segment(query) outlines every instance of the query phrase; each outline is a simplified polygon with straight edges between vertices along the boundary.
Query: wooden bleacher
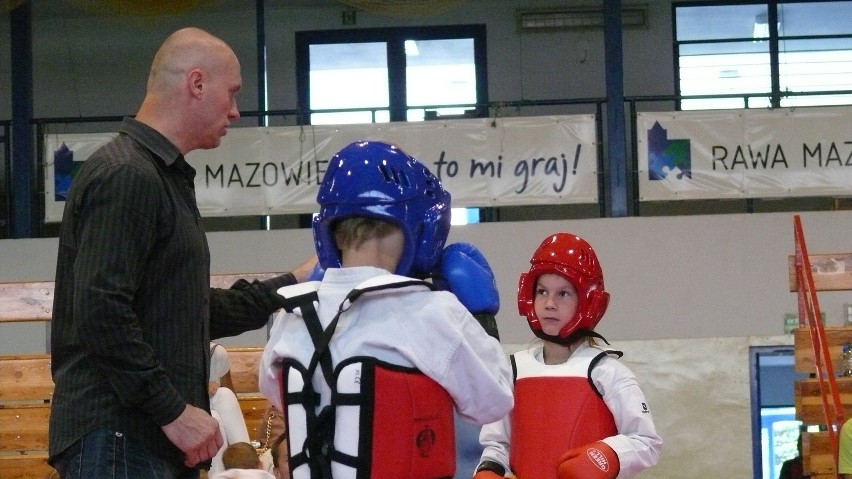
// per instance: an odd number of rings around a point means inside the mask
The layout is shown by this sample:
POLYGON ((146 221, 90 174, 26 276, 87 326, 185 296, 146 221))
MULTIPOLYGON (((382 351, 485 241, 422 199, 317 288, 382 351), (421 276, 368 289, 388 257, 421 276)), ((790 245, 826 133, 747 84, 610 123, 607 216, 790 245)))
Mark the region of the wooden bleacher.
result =
MULTIPOLYGON (((827 431, 803 433, 803 464, 805 471, 809 471, 813 479, 836 479, 837 475, 833 446, 827 431)), ((796 418, 806 425, 825 426, 825 418, 822 392, 816 377, 797 380, 794 384, 794 391, 796 418)), ((795 355, 795 372, 813 374, 815 370, 813 348, 811 342, 811 336, 807 328, 800 327, 794 331, 795 355)), ((839 358, 843 343, 852 342, 852 327, 825 327, 826 338, 832 358, 839 358)), ((837 377, 836 383, 845 418, 852 418, 852 377, 837 377)), ((840 370, 838 364, 836 370, 840 370)))
MULTIPOLYGON (((22 355, 0 355, 0 479, 45 479, 54 471, 47 463, 48 437, 48 423, 54 384, 51 377, 50 354, 26 354, 22 355)), ((253 439, 262 436, 258 431, 269 402, 258 391, 258 366, 263 347, 227 347, 231 362, 231 378, 248 428, 249 436, 253 439)), ((17 283, 0 283, 0 323, 50 321, 53 297, 53 282, 21 282, 17 283)), ((240 278, 263 279, 274 276, 273 272, 263 274, 215 275, 211 277, 211 286, 226 288, 240 278)))
POLYGON ((0 479, 11 479, 47 478, 52 470, 47 464, 48 432, 48 423, 53 386, 50 370, 50 356, 45 354, 0 356, 0 417, 0 479))
POLYGON ((264 414, 270 403, 259 391, 258 380, 258 370, 263 347, 231 348, 227 347, 231 363, 231 376, 235 393, 239 401, 248 430, 249 436, 252 439, 263 437, 263 433, 260 429, 264 414))
POLYGON ((794 392, 796 416, 805 426, 818 426, 819 432, 802 432, 802 452, 804 473, 813 479, 837 479, 838 430, 845 419, 852 418, 852 377, 835 377, 835 373, 844 370, 839 361, 843 345, 852 342, 852 326, 831 327, 822 325, 816 292, 852 290, 852 253, 808 254, 801 231, 801 226, 796 216, 797 254, 789 256, 788 263, 790 291, 799 293, 800 325, 794 332, 795 372, 810 374, 809 378, 797 380, 794 385, 794 392))

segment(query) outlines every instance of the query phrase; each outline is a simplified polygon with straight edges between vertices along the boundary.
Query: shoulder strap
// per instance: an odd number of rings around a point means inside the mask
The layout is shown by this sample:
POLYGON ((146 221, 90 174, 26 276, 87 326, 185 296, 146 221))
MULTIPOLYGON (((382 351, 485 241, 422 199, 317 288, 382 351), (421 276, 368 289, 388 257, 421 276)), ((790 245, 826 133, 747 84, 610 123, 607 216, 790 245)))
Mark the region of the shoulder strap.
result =
POLYGON ((609 355, 612 355, 620 359, 623 355, 622 351, 608 349, 601 352, 591 360, 588 370, 587 374, 587 378, 591 388, 595 391, 598 396, 602 398, 602 393, 598 390, 593 381, 591 376, 593 368, 605 357, 609 355))
MULTIPOLYGON (((356 300, 365 294, 383 290, 398 289, 413 286, 424 286, 433 291, 434 287, 429 283, 421 280, 407 279, 398 282, 393 279, 402 277, 392 275, 387 275, 391 277, 389 282, 382 281, 383 276, 375 278, 366 286, 358 287, 350 291, 338 307, 338 311, 327 327, 323 330, 319 339, 314 338, 315 351, 312 360, 312 366, 308 369, 311 374, 315 368, 315 363, 328 358, 328 370, 323 364, 323 373, 330 372, 331 358, 327 353, 329 344, 342 314, 349 309, 356 300)), ((322 329, 315 311, 311 305, 311 310, 320 330, 322 329)), ((332 385, 331 379, 333 375, 329 373, 326 377, 327 384, 332 385)))
POLYGON ((512 372, 513 383, 516 382, 518 373, 517 370, 517 366, 515 356, 515 354, 511 354, 509 359, 510 359, 511 366, 512 372))

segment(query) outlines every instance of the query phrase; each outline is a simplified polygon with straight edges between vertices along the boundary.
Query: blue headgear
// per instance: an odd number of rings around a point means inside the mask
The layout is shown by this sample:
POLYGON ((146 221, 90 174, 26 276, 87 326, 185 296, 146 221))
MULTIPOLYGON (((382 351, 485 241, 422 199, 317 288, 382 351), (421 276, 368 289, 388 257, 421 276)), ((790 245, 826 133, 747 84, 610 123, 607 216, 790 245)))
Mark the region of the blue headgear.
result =
POLYGON ((428 276, 438 262, 450 228, 450 194, 443 189, 440 181, 424 165, 395 146, 383 142, 362 141, 352 143, 341 150, 332 158, 319 189, 317 200, 320 210, 313 220, 314 239, 320 265, 324 268, 341 267, 341 258, 330 229, 335 221, 353 216, 373 217, 394 223, 402 229, 405 240, 404 250, 395 274, 418 277, 428 276))

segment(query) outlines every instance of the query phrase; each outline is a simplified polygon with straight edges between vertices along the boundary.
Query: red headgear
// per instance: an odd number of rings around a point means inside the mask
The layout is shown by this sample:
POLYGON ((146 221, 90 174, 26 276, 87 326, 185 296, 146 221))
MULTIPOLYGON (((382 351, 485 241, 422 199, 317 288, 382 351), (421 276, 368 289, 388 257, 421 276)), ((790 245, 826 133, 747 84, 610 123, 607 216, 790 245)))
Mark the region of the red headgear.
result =
POLYGON ((537 249, 530 260, 531 266, 529 272, 521 274, 518 289, 518 306, 519 314, 526 317, 533 332, 540 338, 561 343, 569 342, 573 333, 580 331, 592 331, 603 317, 609 301, 609 294, 604 290, 603 271, 592 247, 584 239, 569 233, 557 233, 545 239, 537 249), (556 337, 544 333, 534 308, 535 290, 538 277, 543 274, 558 274, 570 282, 576 289, 578 296, 578 303, 575 315, 560 331, 556 337))

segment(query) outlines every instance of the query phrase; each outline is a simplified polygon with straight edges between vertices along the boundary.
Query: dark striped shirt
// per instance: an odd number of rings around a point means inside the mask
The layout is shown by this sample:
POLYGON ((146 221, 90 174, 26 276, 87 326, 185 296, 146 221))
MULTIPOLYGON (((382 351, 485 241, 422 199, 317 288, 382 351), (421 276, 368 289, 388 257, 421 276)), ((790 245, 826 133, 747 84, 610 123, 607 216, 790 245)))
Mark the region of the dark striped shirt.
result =
POLYGON ((110 426, 175 462, 183 464, 183 454, 167 440, 160 427, 176 419, 188 403, 209 411, 207 388, 209 339, 237 334, 264 326, 270 314, 281 306, 276 288, 296 281, 290 273, 262 282, 239 281, 231 289, 210 289, 209 249, 194 196, 194 170, 171 142, 155 130, 131 118, 125 118, 118 136, 87 159, 71 185, 60 231, 51 338, 52 369, 55 388, 50 421, 50 455, 54 457, 91 430, 110 426))

